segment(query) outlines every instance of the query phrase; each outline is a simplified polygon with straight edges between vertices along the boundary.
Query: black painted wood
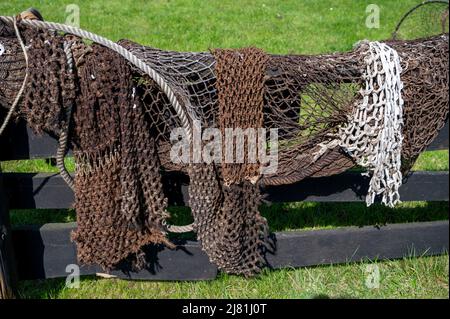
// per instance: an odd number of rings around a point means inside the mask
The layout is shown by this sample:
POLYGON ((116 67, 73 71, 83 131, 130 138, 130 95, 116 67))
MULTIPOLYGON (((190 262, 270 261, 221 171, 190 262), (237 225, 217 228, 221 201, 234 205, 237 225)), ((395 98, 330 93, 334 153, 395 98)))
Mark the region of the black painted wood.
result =
POLYGON ((41 136, 34 134, 30 127, 26 126, 24 121, 20 121, 16 124, 10 123, 5 132, 0 137, 0 144, 2 151, 0 154, 0 161, 12 160, 31 159, 55 157, 57 146, 57 140, 49 135, 43 135, 41 136))
MULTIPOLYGON (((75 244, 70 239, 70 233, 76 227, 76 223, 54 223, 41 226, 24 226, 14 229, 13 235, 15 248, 17 252, 17 260, 20 280, 65 277, 70 273, 65 271, 68 265, 77 264, 75 244)), ((111 275, 126 279, 165 280, 203 280, 214 279, 217 274, 217 268, 210 263, 207 256, 196 242, 179 242, 180 246, 175 250, 159 247, 154 247, 147 250, 147 259, 150 263, 149 269, 138 273, 118 271, 113 271, 111 275)), ((104 272, 99 266, 84 266, 80 268, 80 275, 96 274, 104 272)))
POLYGON ((442 150, 449 149, 449 122, 448 119, 445 125, 440 131, 438 135, 429 146, 426 150, 442 150))
MULTIPOLYGON (((448 221, 399 224, 385 226, 377 228, 371 226, 361 227, 348 227, 330 230, 316 230, 276 233, 277 250, 275 254, 268 253, 266 257, 272 268, 298 267, 329 264, 335 264, 360 261, 369 259, 373 260, 394 259, 412 255, 419 256, 436 255, 448 251, 449 231, 449 225, 448 221)), ((14 230, 14 238, 15 248, 18 253, 19 274, 21 279, 37 279, 63 277, 67 276, 66 267, 70 264, 77 264, 76 257, 76 248, 69 238, 70 231, 76 226, 73 222, 68 224, 50 224, 39 227, 22 228, 14 230)), ((207 256, 202 252, 198 243, 188 241, 178 250, 161 249, 156 256, 156 250, 148 252, 154 262, 153 270, 136 273, 125 273, 118 271, 112 272, 113 275, 128 279, 165 280, 202 280, 216 278, 217 268, 209 263, 207 256)), ((98 267, 81 267, 81 275, 87 275, 102 272, 98 267)))
MULTIPOLYGON (((368 179, 357 172, 349 172, 339 175, 321 178, 308 179, 292 185, 268 187, 263 191, 268 195, 267 200, 274 202, 310 201, 321 202, 353 202, 364 201, 368 186, 368 179)), ((43 208, 68 208, 72 206, 74 198, 73 193, 58 174, 5 173, 4 177, 11 208, 18 209, 43 208)), ((403 201, 449 201, 449 171, 444 172, 415 172, 408 177, 400 189, 400 194, 403 201)), ((166 192, 172 205, 186 205, 188 201, 188 180, 180 175, 170 175, 165 177, 164 181, 166 192)))
MULTIPOLYGON (((10 125, 5 133, 0 138, 0 146, 2 150, 0 154, 0 161, 26 159, 44 158, 55 157, 57 147, 57 143, 55 139, 47 135, 39 136, 35 135, 29 127, 27 127, 23 121, 22 121, 14 125, 10 125)), ((446 125, 441 130, 436 138, 426 150, 444 150, 449 148, 449 124, 447 120, 446 125)))
POLYGON ((422 256, 437 255, 448 252, 449 238, 449 221, 438 221, 436 222, 425 222, 387 225, 377 228, 372 226, 360 227, 349 227, 326 230, 319 230, 299 232, 285 232, 277 234, 277 249, 276 254, 266 256, 273 268, 308 266, 330 264, 335 264, 365 260, 377 260, 401 258, 407 256, 422 256))
POLYGON ((12 244, 12 235, 9 217, 8 205, 6 201, 6 196, 4 196, 4 189, 1 174, 0 176, 0 299, 10 299, 16 296, 17 273, 16 273, 14 252, 12 244))
MULTIPOLYGON (((364 176, 357 172, 347 172, 342 174, 327 177, 307 179, 295 184, 269 187, 264 191, 268 194, 267 200, 275 202, 309 201, 324 202, 347 202, 364 201, 367 193, 369 178, 364 176)), ((400 194, 402 201, 448 201, 449 195, 449 175, 448 171, 436 172, 425 172, 420 171, 412 173, 404 182, 400 189, 400 194)))

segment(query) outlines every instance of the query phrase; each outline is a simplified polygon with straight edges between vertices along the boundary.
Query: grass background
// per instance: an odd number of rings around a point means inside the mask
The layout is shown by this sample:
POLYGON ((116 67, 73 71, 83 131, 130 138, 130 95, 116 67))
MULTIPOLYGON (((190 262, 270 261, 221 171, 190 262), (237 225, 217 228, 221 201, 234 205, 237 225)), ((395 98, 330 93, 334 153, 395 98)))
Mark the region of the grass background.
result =
MULTIPOLYGON (((230 1, 179 0, 127 1, 122 0, 68 1, 57 0, 11 1, 0 0, 0 15, 14 15, 32 6, 39 9, 46 20, 65 23, 66 5, 77 4, 80 9, 81 27, 114 40, 126 38, 158 48, 183 51, 203 51, 211 48, 257 46, 271 53, 285 54, 290 53, 312 54, 350 50, 354 43, 362 39, 380 40, 389 38, 401 16, 420 1, 360 0, 321 1, 309 0, 260 1, 252 0, 230 1), (380 29, 368 29, 365 25, 367 5, 373 3, 380 7, 380 29)), ((69 289, 64 286, 64 279, 20 282, 20 296, 26 298, 327 298, 448 298, 448 255, 434 257, 405 258, 401 260, 379 262, 375 260, 352 264, 267 271, 257 278, 249 279, 221 274, 215 281, 197 282, 147 282, 99 279, 94 277, 83 277, 80 289, 69 289), (375 263, 380 267, 381 280, 379 289, 367 289, 364 283, 367 265, 375 263)), ((262 212, 268 219, 273 231, 367 225, 448 219, 448 203, 409 202, 392 209, 376 205, 367 209, 364 204, 288 203, 262 207, 262 212)), ((13 225, 74 221, 76 213, 67 210, 11 211, 13 225)), ((423 153, 413 169, 419 170, 448 170, 448 150, 423 153)), ((43 160, 1 162, 1 170, 11 172, 48 172, 57 170, 43 160)), ((423 24, 420 16, 412 16, 406 31, 412 38, 432 31, 429 25, 423 24)), ((174 223, 184 223, 190 219, 189 210, 184 208, 171 208, 174 223)), ((67 159, 68 168, 73 169, 73 160, 67 159)))

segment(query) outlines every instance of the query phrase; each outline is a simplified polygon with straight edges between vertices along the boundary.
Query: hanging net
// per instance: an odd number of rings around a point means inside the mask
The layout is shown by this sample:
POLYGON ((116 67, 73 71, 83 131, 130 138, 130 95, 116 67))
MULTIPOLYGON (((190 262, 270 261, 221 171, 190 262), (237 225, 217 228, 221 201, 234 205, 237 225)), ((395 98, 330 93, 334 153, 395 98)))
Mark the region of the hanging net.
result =
MULTIPOLYGON (((126 261, 138 269, 146 266, 142 249, 147 244, 173 246, 166 237, 167 201, 161 181, 163 171, 177 171, 189 175, 189 203, 194 219, 193 227, 202 246, 212 262, 224 271, 248 276, 257 273, 265 263, 264 254, 275 247, 270 239, 267 222, 258 212, 263 185, 293 184, 304 179, 338 174, 356 166, 362 166, 371 178, 366 200, 369 205, 379 199, 390 207, 399 202, 399 187, 420 153, 431 143, 448 118, 448 34, 408 41, 361 42, 350 52, 319 55, 272 55, 255 48, 232 50, 219 49, 201 53, 164 51, 123 40, 117 43, 158 73, 175 94, 192 127, 198 122, 202 130, 217 128, 222 134, 228 129, 277 129, 277 170, 262 174, 262 161, 250 161, 246 150, 242 163, 173 161, 171 132, 184 125, 169 97, 151 77, 115 52, 99 44, 88 45, 76 36, 37 29, 19 24, 29 62, 27 69, 23 52, 11 25, 0 22, 0 103, 7 108, 11 106, 27 71, 29 78, 16 115, 24 118, 35 131, 48 133, 57 137, 67 133, 69 146, 73 150, 76 166, 74 185, 78 227, 73 234, 80 263, 98 264, 107 269, 117 268, 126 261)), ((274 148, 267 134, 257 136, 259 152, 274 148)), ((244 150, 250 142, 244 139, 244 150)))

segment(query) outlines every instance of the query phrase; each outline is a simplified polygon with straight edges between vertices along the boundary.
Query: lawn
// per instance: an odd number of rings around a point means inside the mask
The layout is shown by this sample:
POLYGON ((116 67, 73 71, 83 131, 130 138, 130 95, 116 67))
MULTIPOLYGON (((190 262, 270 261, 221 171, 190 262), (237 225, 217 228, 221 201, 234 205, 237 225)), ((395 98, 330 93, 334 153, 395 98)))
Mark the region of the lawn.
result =
MULTIPOLYGON (((349 50, 360 39, 380 40, 389 38, 402 14, 421 1, 415 0, 393 1, 389 0, 365 1, 353 0, 330 1, 303 0, 266 1, 248 0, 234 1, 230 0, 210 1, 199 0, 183 1, 176 0, 90 1, 32 0, 0 2, 0 15, 13 15, 31 6, 38 8, 46 20, 64 23, 67 3, 79 4, 80 9, 81 27, 114 40, 128 38, 140 43, 164 49, 187 51, 203 51, 211 48, 257 46, 269 52, 282 54, 291 53, 311 54, 349 50), (365 24, 367 6, 375 2, 380 8, 380 28, 368 29, 365 24)), ((448 255, 433 257, 406 258, 393 261, 369 261, 351 264, 266 271, 254 280, 220 274, 216 280, 203 282, 148 282, 98 279, 93 277, 84 277, 78 290, 66 288, 63 279, 20 282, 20 296, 26 298, 315 298, 448 298, 448 255), (378 265, 380 272, 380 288, 370 290, 365 284, 367 265, 378 265)), ((273 231, 300 229, 325 228, 448 219, 448 203, 408 202, 392 210, 376 204, 368 209, 362 204, 338 204, 300 203, 278 204, 262 208, 263 215, 267 217, 273 231)), ((12 211, 11 216, 14 225, 74 221, 74 211, 42 211, 12 211)), ((423 153, 415 165, 414 170, 449 170, 448 150, 423 153)), ((44 160, 1 162, 2 171, 47 172, 57 170, 44 160)), ((182 223, 189 220, 189 210, 181 208, 171 208, 175 223, 182 223)), ((73 170, 73 160, 67 159, 68 167, 73 170)))

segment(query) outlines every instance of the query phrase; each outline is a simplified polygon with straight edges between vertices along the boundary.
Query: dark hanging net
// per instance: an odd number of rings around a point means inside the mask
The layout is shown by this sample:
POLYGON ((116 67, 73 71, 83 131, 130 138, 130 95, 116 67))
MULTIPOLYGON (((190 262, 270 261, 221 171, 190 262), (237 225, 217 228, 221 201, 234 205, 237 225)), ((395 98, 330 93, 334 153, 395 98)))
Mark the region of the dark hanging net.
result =
MULTIPOLYGON (((372 176, 368 198, 369 205, 378 194, 387 205, 398 203, 398 186, 419 155, 432 141, 444 124, 448 116, 448 34, 411 41, 361 42, 351 52, 323 55, 269 55, 257 49, 221 50, 201 53, 161 51, 125 40, 118 42, 159 73, 173 90, 191 120, 199 121, 202 128, 278 128, 278 169, 272 174, 260 175, 262 163, 245 161, 237 164, 203 163, 190 164, 173 162, 170 158, 172 129, 181 127, 181 123, 167 97, 149 77, 115 53, 99 45, 87 45, 76 37, 20 27, 29 55, 29 80, 18 113, 37 131, 59 136, 70 125, 69 136, 76 162, 75 191, 78 227, 73 236, 81 263, 96 263, 107 269, 118 267, 122 261, 130 261, 138 268, 145 266, 141 248, 148 244, 172 244, 166 239, 165 226, 167 201, 161 182, 161 171, 180 171, 189 175, 190 205, 194 219, 194 228, 205 252, 220 269, 230 273, 249 275, 256 273, 264 264, 265 251, 272 248, 268 235, 268 225, 258 212, 261 186, 293 183, 303 179, 338 174, 357 165, 365 166, 372 176), (69 66, 64 46, 70 43, 74 67, 69 66)), ((0 102, 7 107, 11 105, 23 80, 26 69, 23 54, 12 29, 0 24, 0 42, 4 49, 0 57, 0 102)))

